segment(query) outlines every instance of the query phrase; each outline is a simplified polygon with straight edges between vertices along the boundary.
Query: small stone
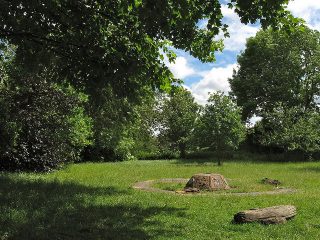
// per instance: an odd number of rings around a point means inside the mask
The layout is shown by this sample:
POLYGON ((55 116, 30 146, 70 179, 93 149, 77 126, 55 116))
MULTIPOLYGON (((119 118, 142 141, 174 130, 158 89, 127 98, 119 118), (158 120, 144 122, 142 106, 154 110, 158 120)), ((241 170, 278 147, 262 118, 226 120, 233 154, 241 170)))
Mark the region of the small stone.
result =
POLYGON ((176 191, 175 192, 175 193, 180 194, 185 194, 186 192, 182 190, 178 190, 176 191))
POLYGON ((184 191, 187 193, 198 193, 201 191, 197 188, 193 188, 187 187, 189 188, 185 188, 184 191))
POLYGON ((278 180, 266 178, 264 178, 263 180, 262 178, 262 183, 267 184, 273 185, 277 186, 281 184, 282 183, 278 180))

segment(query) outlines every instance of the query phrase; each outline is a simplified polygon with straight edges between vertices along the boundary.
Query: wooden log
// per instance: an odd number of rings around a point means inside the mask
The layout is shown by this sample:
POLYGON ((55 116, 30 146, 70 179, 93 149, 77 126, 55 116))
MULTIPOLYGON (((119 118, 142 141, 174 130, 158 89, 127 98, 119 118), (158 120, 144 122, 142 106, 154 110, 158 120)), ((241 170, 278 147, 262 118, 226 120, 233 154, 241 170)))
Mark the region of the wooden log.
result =
POLYGON ((252 209, 240 212, 234 215, 234 222, 237 223, 242 223, 259 222, 265 224, 277 224, 284 223, 289 219, 293 218, 296 214, 296 207, 291 205, 282 205, 280 206, 275 206, 266 208, 256 209, 252 209))

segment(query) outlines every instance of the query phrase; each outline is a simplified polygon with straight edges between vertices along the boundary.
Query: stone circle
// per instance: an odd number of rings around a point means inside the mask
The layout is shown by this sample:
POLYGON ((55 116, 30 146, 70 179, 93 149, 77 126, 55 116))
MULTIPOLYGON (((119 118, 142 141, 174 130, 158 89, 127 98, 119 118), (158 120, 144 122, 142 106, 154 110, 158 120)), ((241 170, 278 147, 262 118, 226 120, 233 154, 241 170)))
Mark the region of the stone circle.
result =
POLYGON ((257 192, 231 192, 217 191, 207 192, 189 191, 191 192, 185 191, 176 191, 160 189, 152 186, 153 184, 158 183, 187 183, 189 179, 181 178, 167 178, 163 179, 149 180, 146 181, 136 182, 133 186, 134 189, 146 191, 151 192, 159 192, 171 194, 188 195, 192 196, 195 195, 206 195, 210 194, 218 196, 219 195, 223 195, 244 196, 253 196, 266 195, 285 194, 289 194, 297 192, 297 190, 296 189, 286 188, 278 188, 274 190, 257 192))

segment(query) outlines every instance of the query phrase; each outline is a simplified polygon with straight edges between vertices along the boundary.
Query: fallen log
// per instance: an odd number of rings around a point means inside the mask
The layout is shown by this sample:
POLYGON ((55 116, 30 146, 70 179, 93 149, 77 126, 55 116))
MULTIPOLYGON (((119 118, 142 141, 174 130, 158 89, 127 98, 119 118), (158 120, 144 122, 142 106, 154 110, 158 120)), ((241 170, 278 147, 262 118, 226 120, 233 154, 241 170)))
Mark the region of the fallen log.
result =
POLYGON ((283 205, 279 206, 275 206, 266 208, 245 210, 234 215, 234 222, 237 223, 242 223, 259 222, 265 224, 277 224, 284 223, 289 219, 293 218, 296 214, 296 207, 291 205, 283 205))

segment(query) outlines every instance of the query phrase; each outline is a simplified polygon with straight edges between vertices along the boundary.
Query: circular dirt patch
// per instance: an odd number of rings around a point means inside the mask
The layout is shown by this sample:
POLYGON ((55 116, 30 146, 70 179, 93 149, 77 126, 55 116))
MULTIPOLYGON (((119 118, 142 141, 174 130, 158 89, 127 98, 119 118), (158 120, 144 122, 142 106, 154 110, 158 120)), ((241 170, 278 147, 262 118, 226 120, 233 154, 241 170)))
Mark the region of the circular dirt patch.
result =
POLYGON ((289 188, 279 188, 272 190, 268 191, 250 192, 226 192, 222 190, 222 191, 205 192, 195 193, 187 193, 181 190, 182 191, 167 190, 154 187, 153 185, 159 183, 186 183, 190 179, 180 178, 164 178, 166 179, 149 180, 135 183, 133 186, 134 189, 142 190, 152 192, 160 192, 172 194, 194 195, 205 195, 209 194, 216 195, 225 195, 246 196, 271 195, 278 194, 293 193, 297 191, 297 190, 289 188))

